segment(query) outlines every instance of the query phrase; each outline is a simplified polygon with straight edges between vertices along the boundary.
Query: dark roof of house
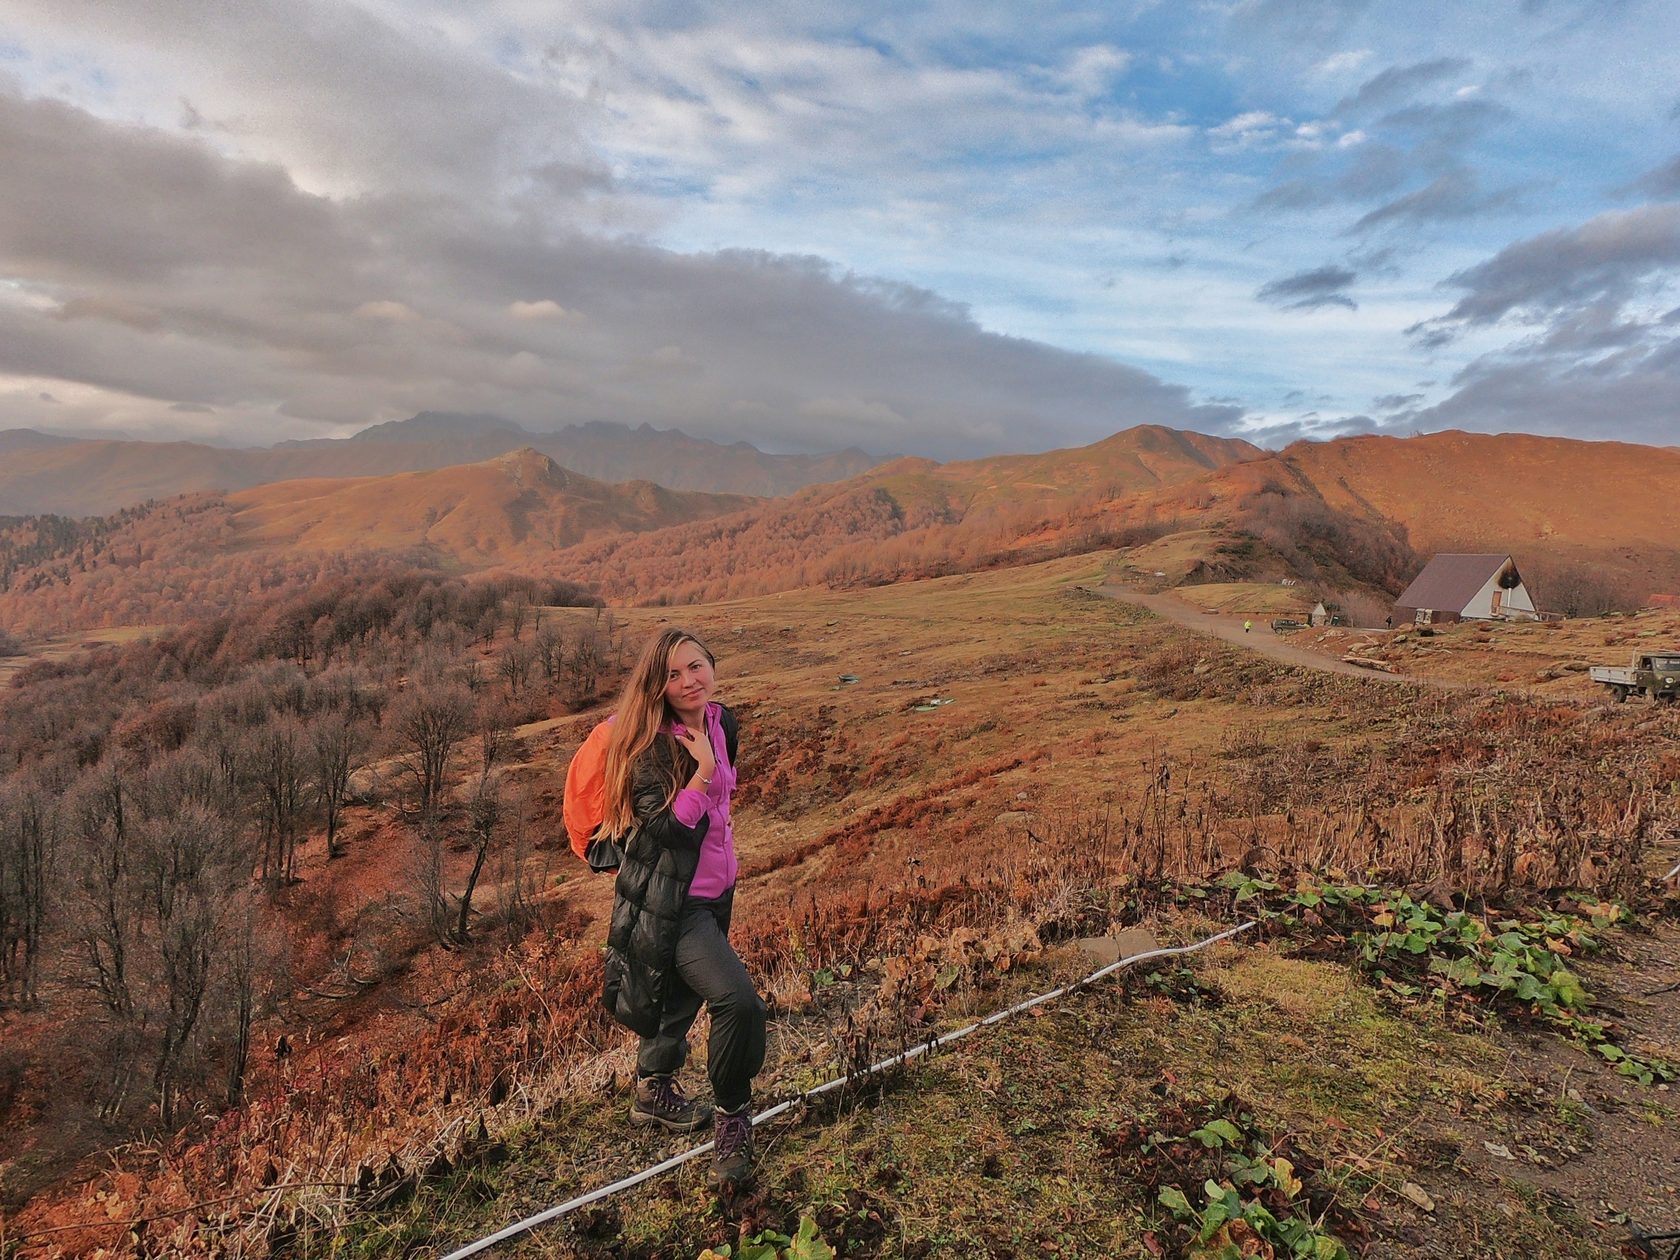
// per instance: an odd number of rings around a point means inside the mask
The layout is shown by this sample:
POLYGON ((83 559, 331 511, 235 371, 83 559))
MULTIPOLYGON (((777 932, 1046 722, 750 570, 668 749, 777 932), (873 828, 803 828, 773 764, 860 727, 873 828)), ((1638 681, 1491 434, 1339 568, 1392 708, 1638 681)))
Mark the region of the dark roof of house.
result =
POLYGON ((1398 599, 1395 606, 1458 612, 1463 610, 1488 581, 1512 558, 1506 553, 1493 554, 1443 554, 1434 556, 1398 599))

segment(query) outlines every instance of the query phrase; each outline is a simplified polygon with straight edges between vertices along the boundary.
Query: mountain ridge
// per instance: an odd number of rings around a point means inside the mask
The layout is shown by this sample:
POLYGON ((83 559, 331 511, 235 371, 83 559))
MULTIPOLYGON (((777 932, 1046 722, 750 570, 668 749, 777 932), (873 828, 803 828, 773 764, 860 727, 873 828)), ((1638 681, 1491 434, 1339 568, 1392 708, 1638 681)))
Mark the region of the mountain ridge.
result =
POLYGON ((199 443, 90 438, 16 439, 18 446, 5 446, 7 435, 35 432, 11 429, 0 434, 0 450, 13 455, 0 470, 0 515, 100 516, 149 500, 189 493, 232 493, 262 484, 328 477, 362 477, 431 470, 482 461, 524 447, 536 448, 571 470, 603 482, 650 481, 674 490, 776 497, 812 484, 855 476, 884 461, 856 448, 811 455, 765 453, 746 443, 723 444, 644 424, 635 428, 596 421, 539 435, 498 417, 424 411, 409 419, 370 426, 350 438, 291 441, 264 448, 221 448, 199 443))

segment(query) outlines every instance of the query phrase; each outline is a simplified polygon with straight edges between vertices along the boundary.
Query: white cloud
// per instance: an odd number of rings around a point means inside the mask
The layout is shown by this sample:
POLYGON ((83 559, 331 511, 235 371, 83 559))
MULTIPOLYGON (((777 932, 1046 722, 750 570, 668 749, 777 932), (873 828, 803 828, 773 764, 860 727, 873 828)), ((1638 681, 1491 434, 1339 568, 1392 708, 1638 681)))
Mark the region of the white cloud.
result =
POLYGON ((570 311, 551 299, 528 300, 516 300, 510 303, 507 308, 509 314, 516 320, 533 321, 577 320, 582 317, 576 312, 570 311))
POLYGON ((1125 74, 1133 59, 1128 51, 1106 44, 1081 47, 1068 56, 1058 77, 1071 89, 1083 95, 1094 96, 1107 92, 1115 80, 1125 74))
POLYGON ((1369 61, 1372 55, 1372 49, 1359 49, 1339 52, 1323 60, 1313 67, 1313 72, 1317 75, 1325 77, 1351 73, 1356 71, 1369 61))

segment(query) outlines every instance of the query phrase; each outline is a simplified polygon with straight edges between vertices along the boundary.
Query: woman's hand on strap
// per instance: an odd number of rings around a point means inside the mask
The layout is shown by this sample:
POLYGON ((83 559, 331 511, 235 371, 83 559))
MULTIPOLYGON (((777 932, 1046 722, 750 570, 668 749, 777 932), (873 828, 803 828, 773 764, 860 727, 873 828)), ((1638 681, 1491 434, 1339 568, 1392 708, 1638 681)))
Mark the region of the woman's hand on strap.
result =
POLYGON ((709 734, 703 728, 697 730, 679 722, 673 731, 674 735, 696 761, 697 769, 688 786, 704 789, 716 773, 716 761, 709 734))

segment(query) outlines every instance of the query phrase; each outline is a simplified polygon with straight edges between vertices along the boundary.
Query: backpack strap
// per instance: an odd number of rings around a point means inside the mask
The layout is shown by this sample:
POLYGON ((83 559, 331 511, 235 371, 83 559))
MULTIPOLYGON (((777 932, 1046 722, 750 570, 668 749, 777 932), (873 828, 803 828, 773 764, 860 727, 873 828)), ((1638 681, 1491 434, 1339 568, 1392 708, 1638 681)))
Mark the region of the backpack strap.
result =
POLYGON ((739 728, 737 720, 729 706, 720 704, 720 712, 719 717, 721 725, 726 737, 726 750, 731 767, 735 766, 737 758, 739 728))

